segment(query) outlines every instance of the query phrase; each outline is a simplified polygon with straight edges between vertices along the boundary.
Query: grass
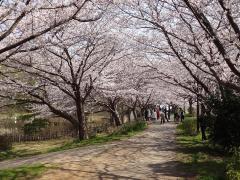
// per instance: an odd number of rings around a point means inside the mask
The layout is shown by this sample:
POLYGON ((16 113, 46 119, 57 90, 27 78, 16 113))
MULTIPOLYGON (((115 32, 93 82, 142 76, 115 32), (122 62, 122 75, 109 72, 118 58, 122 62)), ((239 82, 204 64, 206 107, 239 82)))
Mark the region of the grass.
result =
POLYGON ((38 177, 39 176, 45 171, 49 168, 43 165, 33 165, 31 166, 24 166, 15 168, 0 170, 0 179, 3 180, 31 180, 38 177))
POLYGON ((181 123, 177 128, 177 141, 179 145, 178 152, 178 160, 181 162, 182 166, 181 165, 182 171, 188 172, 193 175, 196 176, 197 179, 202 180, 218 180, 225 179, 226 156, 220 151, 214 148, 207 142, 202 142, 200 134, 196 135, 190 135, 186 134, 183 128, 184 127, 181 123))
POLYGON ((187 135, 195 135, 197 131, 197 122, 196 117, 186 117, 182 123, 180 124, 179 125, 179 129, 180 129, 183 131, 181 132, 187 135))
POLYGON ((49 152, 53 152, 70 149, 79 147, 92 145, 101 144, 114 141, 118 141, 123 139, 131 137, 141 132, 147 128, 147 126, 145 122, 140 122, 136 123, 128 125, 128 124, 123 126, 117 131, 109 135, 101 135, 85 140, 80 141, 78 140, 74 140, 71 142, 67 143, 62 146, 50 149, 49 152))
POLYGON ((11 150, 3 152, 0 152, 0 161, 10 159, 21 157, 25 157, 30 156, 52 152, 60 151, 79 147, 91 145, 107 143, 107 142, 116 141, 131 137, 138 133, 142 131, 147 127, 145 122, 138 122, 140 123, 136 123, 128 125, 127 124, 123 126, 116 132, 109 135, 105 134, 106 135, 98 135, 95 137, 85 140, 80 141, 72 138, 59 139, 55 140, 26 142, 24 143, 17 143, 13 144, 13 148, 11 150))
POLYGON ((48 150, 55 148, 60 147, 69 142, 73 141, 73 138, 66 138, 62 139, 58 139, 45 141, 35 141, 20 143, 14 143, 12 149, 8 151, 0 152, 0 161, 8 159, 13 159, 13 158, 30 156, 47 153, 50 151, 48 150))

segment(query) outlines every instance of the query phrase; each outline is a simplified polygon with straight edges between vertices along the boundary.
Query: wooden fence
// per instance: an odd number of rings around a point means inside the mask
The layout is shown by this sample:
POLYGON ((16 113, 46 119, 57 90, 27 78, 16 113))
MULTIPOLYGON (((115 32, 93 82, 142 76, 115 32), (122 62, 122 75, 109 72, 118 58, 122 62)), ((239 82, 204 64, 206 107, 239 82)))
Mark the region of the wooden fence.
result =
MULTIPOLYGON (((72 128, 70 129, 69 130, 70 126, 63 124, 64 125, 53 127, 55 126, 52 126, 44 130, 43 132, 35 134, 28 135, 23 133, 22 131, 15 131, 16 127, 9 130, 10 134, 5 134, 9 139, 12 142, 16 142, 35 141, 41 141, 55 139, 66 137, 71 137, 75 138, 78 137, 78 132, 72 128)), ((89 137, 93 137, 99 133, 105 133, 109 134, 115 131, 116 127, 111 126, 110 122, 108 118, 100 118, 102 119, 101 121, 97 121, 89 122, 88 127, 88 133, 89 137)))
POLYGON ((12 143, 13 142, 17 142, 34 141, 41 141, 45 140, 56 139, 64 137, 77 137, 77 132, 75 131, 65 130, 67 131, 62 131, 50 133, 50 132, 43 134, 23 135, 25 134, 8 134, 6 135, 12 143))
MULTIPOLYGON (((65 129, 67 130, 62 130, 51 132, 50 130, 43 133, 34 134, 28 135, 21 133, 17 133, 5 134, 11 142, 16 142, 35 141, 41 141, 55 139, 66 137, 71 137, 75 138, 78 137, 78 133, 76 130, 70 129, 65 129)), ((109 130, 110 126, 107 122, 106 124, 96 125, 93 124, 89 126, 88 131, 89 137, 94 136, 99 133, 103 133, 104 132, 109 133, 109 130)))

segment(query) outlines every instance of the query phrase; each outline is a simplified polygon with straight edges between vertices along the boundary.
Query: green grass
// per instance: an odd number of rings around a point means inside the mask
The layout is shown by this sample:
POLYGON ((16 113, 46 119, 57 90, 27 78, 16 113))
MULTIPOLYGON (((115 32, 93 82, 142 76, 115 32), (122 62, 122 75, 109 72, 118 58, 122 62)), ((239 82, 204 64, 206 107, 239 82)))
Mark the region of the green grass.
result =
POLYGON ((70 149, 79 147, 93 145, 105 143, 114 141, 118 141, 123 139, 131 137, 141 132, 147 128, 147 126, 145 122, 137 122, 139 123, 127 124, 123 126, 117 131, 109 135, 100 135, 86 140, 78 141, 80 140, 75 140, 71 142, 67 143, 62 146, 50 149, 49 152, 53 152, 58 151, 70 149))
POLYGON ((73 140, 73 138, 66 138, 62 139, 58 139, 45 141, 35 141, 20 143, 14 143, 12 149, 8 151, 0 152, 0 161, 8 159, 11 159, 19 157, 25 157, 30 156, 47 153, 50 149, 62 146, 68 142, 74 141, 73 140))
POLYGON ((181 163, 181 167, 182 171, 189 172, 189 173, 194 175, 200 180, 218 180, 225 179, 225 168, 226 164, 225 162, 226 158, 224 154, 220 151, 214 148, 207 142, 203 143, 201 139, 201 135, 195 135, 195 136, 187 134, 184 132, 182 124, 180 124, 177 128, 177 141, 179 145, 178 152, 178 159, 181 163))
POLYGON ((141 121, 142 122, 134 123, 129 125, 127 124, 123 126, 117 131, 109 135, 105 134, 106 135, 98 135, 95 137, 85 140, 80 141, 72 138, 59 139, 55 140, 41 141, 37 141, 13 144, 13 148, 11 150, 3 152, 0 152, 0 161, 20 157, 24 157, 47 153, 52 152, 60 151, 74 148, 91 145, 106 143, 108 142, 121 140, 133 136, 147 128, 146 123, 141 121))
POLYGON ((184 133, 186 135, 196 135, 197 131, 197 121, 196 117, 186 117, 182 123, 178 125, 180 126, 177 128, 181 129, 182 133, 184 133))
POLYGON ((0 179, 3 180, 31 180, 38 177, 39 176, 45 171, 49 168, 43 165, 33 165, 31 166, 24 166, 15 168, 0 170, 0 179))

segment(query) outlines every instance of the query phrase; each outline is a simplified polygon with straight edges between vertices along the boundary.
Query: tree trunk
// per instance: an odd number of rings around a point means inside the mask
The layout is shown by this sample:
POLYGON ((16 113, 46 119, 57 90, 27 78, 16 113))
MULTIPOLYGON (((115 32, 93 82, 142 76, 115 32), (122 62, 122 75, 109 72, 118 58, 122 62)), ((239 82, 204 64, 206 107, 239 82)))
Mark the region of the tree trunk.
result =
POLYGON ((127 111, 128 121, 130 124, 131 120, 131 110, 129 109, 127 111))
POLYGON ((192 104, 193 106, 192 98, 189 98, 189 114, 193 114, 193 109, 192 104))
POLYGON ((120 116, 121 124, 125 123, 124 122, 124 114, 121 114, 120 116))
POLYGON ((137 116, 135 108, 133 108, 132 113, 133 111, 134 120, 136 121, 137 120, 137 116))
POLYGON ((113 126, 114 126, 114 118, 111 112, 110 113, 110 125, 113 126))
POLYGON ((78 100, 76 100, 77 117, 79 124, 78 130, 78 134, 79 140, 82 140, 87 138, 86 134, 85 125, 85 118, 84 111, 84 107, 83 103, 82 103, 78 100))
POLYGON ((116 110, 114 111, 112 111, 112 116, 115 122, 116 127, 117 126, 120 126, 121 124, 121 122, 118 114, 116 110))
POLYGON ((141 108, 141 115, 142 119, 145 119, 145 113, 146 109, 145 108, 141 108))

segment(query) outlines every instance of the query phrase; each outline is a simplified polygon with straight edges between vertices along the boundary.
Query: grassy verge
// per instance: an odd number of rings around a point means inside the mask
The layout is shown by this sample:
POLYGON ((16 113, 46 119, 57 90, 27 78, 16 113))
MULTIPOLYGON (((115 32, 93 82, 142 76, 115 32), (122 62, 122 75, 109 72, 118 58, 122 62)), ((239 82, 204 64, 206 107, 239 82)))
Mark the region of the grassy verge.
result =
POLYGON ((145 122, 140 121, 140 122, 130 124, 126 124, 122 126, 119 130, 112 134, 108 135, 99 135, 93 138, 81 141, 70 138, 66 139, 53 140, 45 141, 32 142, 20 143, 14 144, 12 149, 8 151, 2 152, 0 152, 0 161, 20 157, 24 157, 53 152, 70 149, 85 146, 105 143, 118 140, 122 140, 122 139, 130 137, 144 130, 147 126, 145 122))
POLYGON ((188 126, 195 125, 195 119, 191 117, 186 119, 187 125, 183 123, 178 125, 177 130, 177 141, 179 145, 178 152, 178 159, 182 165, 182 171, 188 172, 196 176, 197 179, 204 180, 218 180, 225 179, 226 158, 222 152, 218 151, 206 142, 203 143, 201 139, 201 135, 194 135, 197 128, 188 126), (188 121, 193 121, 191 123, 188 121), (188 130, 191 129, 192 131, 188 130))
POLYGON ((65 144, 62 146, 50 149, 49 152, 52 152, 64 150, 90 145, 101 144, 113 141, 118 141, 123 139, 128 138, 135 135, 144 130, 148 127, 147 126, 145 122, 138 122, 136 123, 130 124, 126 124, 122 126, 119 130, 109 135, 100 135, 90 139, 80 141, 78 140, 74 140, 70 142, 65 144))
POLYGON ((31 180, 38 177, 39 176, 45 171, 49 168, 43 165, 33 165, 31 166, 23 166, 21 167, 8 169, 0 170, 0 179, 3 180, 22 180, 31 179, 31 180))
POLYGON ((47 153, 50 149, 55 148, 62 146, 67 143, 73 141, 73 138, 63 138, 65 139, 60 139, 44 141, 35 141, 20 143, 14 143, 12 149, 8 151, 0 152, 0 161, 8 159, 13 159, 13 158, 30 156, 47 153))

